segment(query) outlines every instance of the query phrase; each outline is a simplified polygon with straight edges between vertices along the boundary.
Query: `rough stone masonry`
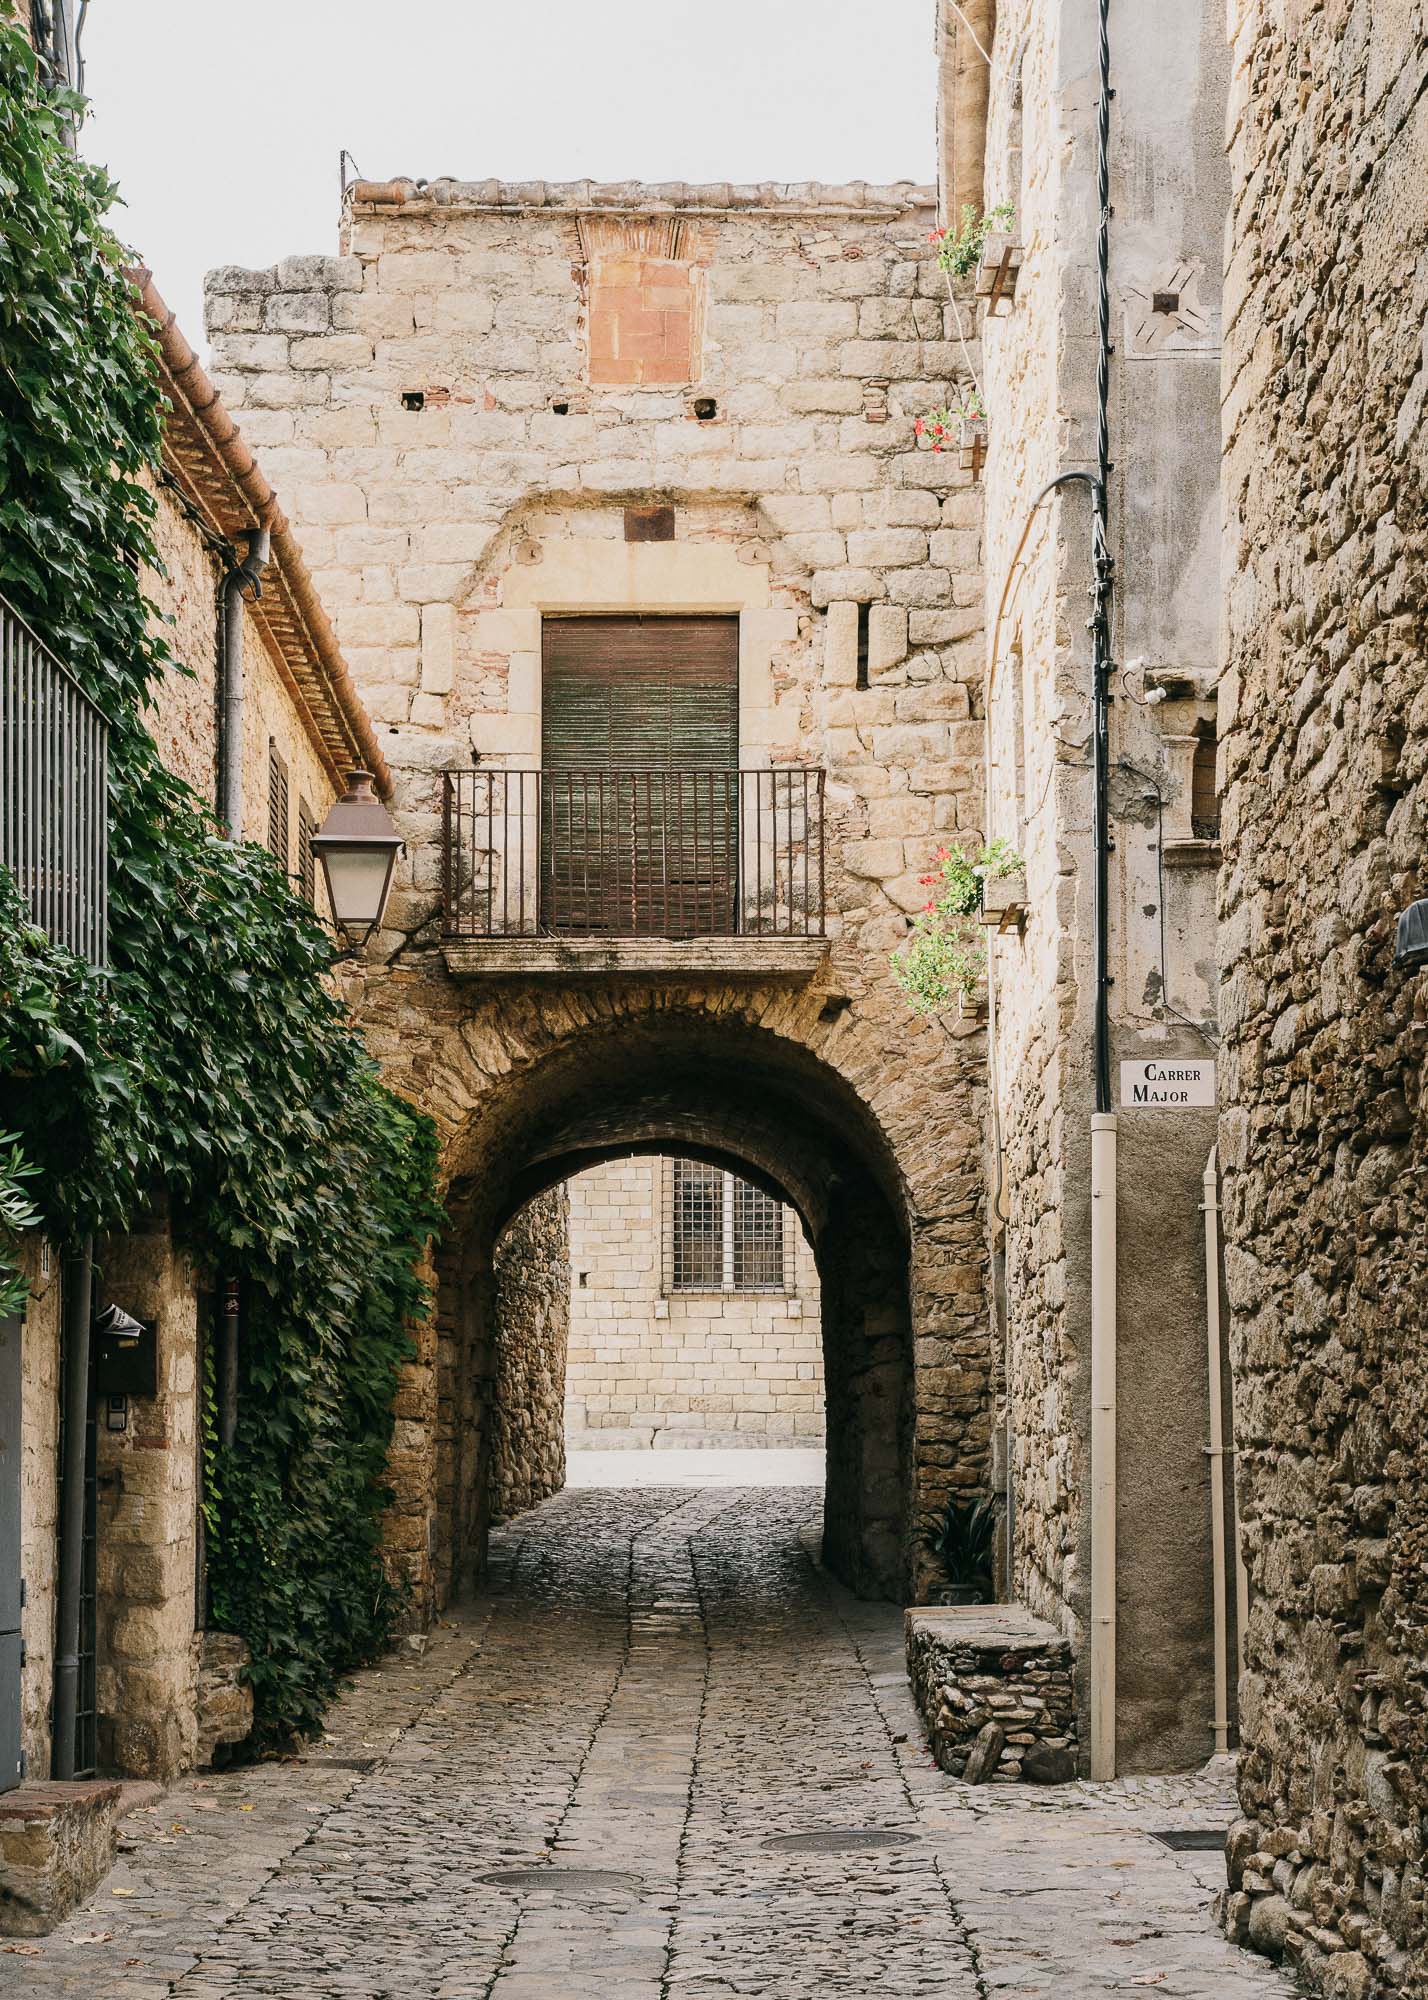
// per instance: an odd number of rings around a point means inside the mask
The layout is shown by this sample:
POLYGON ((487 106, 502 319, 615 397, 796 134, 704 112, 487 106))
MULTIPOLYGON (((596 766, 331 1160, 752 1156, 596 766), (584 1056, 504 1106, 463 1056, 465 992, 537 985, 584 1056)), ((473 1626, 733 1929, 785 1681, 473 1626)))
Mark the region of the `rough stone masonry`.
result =
POLYGON ((1424 192, 1428 168, 1428 43, 1422 6, 1281 7, 1236 0, 1230 129, 1233 201, 1226 303, 1224 500, 1228 535, 1228 654, 1220 691, 1225 864, 1221 880, 1222 1152, 1245 1536, 1253 1590, 1241 1708, 1244 1748, 1226 1915, 1231 1932, 1294 1962, 1311 1990, 1339 1996, 1428 1994, 1424 1869, 1428 1779, 1428 1299, 1428 1098, 1423 1089, 1428 981, 1392 968, 1394 912, 1422 891, 1428 752, 1423 575, 1428 549, 1422 430, 1428 379, 1421 334, 1428 309, 1424 192))
MULTIPOLYGON (((887 974, 886 957, 927 895, 918 878, 939 839, 981 840, 980 495, 954 458, 918 443, 914 418, 950 399, 967 365, 928 238, 935 196, 919 187, 556 185, 404 180, 349 188, 341 255, 211 274, 207 307, 218 375, 289 507, 392 768, 408 852, 388 921, 349 993, 391 1078, 438 1119, 453 1228, 438 1253, 439 1327, 402 1386, 393 1546, 428 1605, 481 1549, 493 1456, 478 1384, 500 1378, 491 1246, 518 1201, 565 1159, 637 1147, 710 1152, 795 1202, 815 1247, 826 1310, 830 1558, 865 1588, 912 1589, 929 1569, 921 1538, 952 1487, 978 1488, 987 1476, 989 1359, 980 1247, 980 1024, 915 1022, 887 974), (440 946, 442 772, 539 768, 543 628, 560 616, 736 615, 739 620, 739 765, 758 772, 813 765, 826 771, 827 951, 815 975, 595 978, 456 981, 440 946), (669 510, 658 540, 644 527, 652 507, 669 510)), ((550 1439, 526 1432, 532 1466, 550 1463, 550 1439)))

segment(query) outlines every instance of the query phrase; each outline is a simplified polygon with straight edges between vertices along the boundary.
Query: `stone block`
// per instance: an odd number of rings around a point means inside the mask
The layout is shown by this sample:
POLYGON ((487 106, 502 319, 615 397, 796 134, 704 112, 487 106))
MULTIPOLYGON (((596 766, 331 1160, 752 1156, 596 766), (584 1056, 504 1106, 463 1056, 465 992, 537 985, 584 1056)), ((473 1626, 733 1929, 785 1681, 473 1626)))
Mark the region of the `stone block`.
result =
POLYGON ((89 1897, 112 1866, 117 1850, 121 1787, 114 1781, 84 1781, 76 1783, 31 1782, 0 1795, 0 1934, 15 1937, 44 1936, 53 1930, 81 1903, 89 1897))

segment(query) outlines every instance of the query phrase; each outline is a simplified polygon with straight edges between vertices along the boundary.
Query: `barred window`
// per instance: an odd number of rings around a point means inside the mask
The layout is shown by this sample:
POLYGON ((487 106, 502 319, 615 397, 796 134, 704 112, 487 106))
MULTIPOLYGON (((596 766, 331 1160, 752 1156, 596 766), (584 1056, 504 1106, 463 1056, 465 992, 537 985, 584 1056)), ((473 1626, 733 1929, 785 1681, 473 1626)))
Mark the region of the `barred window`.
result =
POLYGON ((737 1176, 701 1162, 679 1159, 672 1162, 671 1193, 671 1289, 677 1291, 781 1291, 785 1289, 784 1209, 775 1198, 737 1176))

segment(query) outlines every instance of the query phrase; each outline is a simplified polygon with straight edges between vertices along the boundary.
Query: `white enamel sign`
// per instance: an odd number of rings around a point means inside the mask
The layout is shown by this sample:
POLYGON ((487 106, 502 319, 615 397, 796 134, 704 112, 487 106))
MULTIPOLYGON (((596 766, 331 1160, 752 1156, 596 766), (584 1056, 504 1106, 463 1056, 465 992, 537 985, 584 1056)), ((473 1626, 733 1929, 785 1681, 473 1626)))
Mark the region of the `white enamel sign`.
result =
POLYGON ((1213 1107, 1216 1101, 1215 1063, 1211 1060, 1171 1059, 1144 1061, 1122 1061, 1121 1066, 1121 1108, 1144 1108, 1213 1107))

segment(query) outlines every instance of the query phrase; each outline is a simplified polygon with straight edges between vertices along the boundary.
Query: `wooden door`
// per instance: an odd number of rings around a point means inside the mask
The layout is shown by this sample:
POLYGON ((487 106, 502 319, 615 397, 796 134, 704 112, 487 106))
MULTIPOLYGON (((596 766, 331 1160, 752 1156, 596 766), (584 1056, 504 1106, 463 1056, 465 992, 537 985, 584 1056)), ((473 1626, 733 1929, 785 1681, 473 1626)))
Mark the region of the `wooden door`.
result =
POLYGON ((729 934, 735 927, 738 842, 738 620, 732 617, 647 617, 548 618, 543 626, 542 825, 542 925, 550 933, 577 936, 692 936, 729 934))

